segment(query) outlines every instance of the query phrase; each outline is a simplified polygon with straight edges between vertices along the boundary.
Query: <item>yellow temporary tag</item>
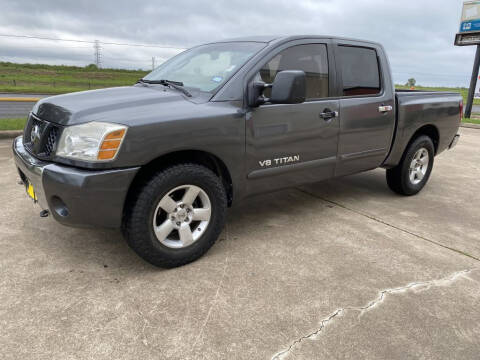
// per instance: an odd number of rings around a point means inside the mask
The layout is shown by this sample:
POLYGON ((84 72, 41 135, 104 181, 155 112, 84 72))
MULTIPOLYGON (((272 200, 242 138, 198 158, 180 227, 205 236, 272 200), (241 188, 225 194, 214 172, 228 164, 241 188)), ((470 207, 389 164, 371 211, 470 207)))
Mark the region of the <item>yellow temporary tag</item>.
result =
POLYGON ((34 190, 33 186, 30 184, 29 183, 27 190, 27 194, 35 201, 37 200, 34 190))

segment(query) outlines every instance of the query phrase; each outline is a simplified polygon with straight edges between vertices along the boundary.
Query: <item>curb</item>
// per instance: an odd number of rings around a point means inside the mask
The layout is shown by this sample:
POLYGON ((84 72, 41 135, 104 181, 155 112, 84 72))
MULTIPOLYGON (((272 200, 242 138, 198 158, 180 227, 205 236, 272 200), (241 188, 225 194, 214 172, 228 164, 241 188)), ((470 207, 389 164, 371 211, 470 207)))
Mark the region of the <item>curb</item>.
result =
POLYGON ((23 97, 0 97, 0 102, 36 102, 40 100, 40 98, 36 98, 32 97, 33 98, 23 97))
POLYGON ((0 131, 0 139, 12 139, 17 137, 23 134, 23 130, 8 130, 6 131, 0 131))
MULTIPOLYGON (((5 139, 14 138, 19 136, 23 134, 23 130, 9 130, 5 131, 0 131, 0 139, 5 139)), ((480 124, 463 123, 459 126, 461 127, 466 128, 480 129, 480 124)))
POLYGON ((461 125, 459 126, 466 128, 480 129, 480 124, 466 123, 461 123, 461 125))

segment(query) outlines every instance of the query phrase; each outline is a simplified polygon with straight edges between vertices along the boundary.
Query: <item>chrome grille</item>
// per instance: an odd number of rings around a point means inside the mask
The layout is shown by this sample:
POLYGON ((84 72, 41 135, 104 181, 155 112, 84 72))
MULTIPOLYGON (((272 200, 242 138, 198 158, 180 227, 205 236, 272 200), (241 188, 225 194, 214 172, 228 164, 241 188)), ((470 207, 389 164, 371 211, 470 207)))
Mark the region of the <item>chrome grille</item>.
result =
POLYGON ((24 131, 24 135, 23 139, 25 148, 33 155, 42 159, 50 159, 54 153, 61 129, 61 127, 55 124, 43 120, 32 114, 29 117, 27 124, 24 131))

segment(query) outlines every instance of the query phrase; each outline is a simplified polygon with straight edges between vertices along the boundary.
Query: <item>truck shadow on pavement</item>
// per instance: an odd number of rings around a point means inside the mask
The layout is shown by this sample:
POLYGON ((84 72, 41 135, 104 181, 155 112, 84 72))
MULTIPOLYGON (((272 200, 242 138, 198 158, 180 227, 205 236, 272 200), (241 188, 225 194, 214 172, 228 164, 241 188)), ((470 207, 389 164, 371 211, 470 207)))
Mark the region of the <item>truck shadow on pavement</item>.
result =
MULTIPOLYGON (((297 189, 288 189, 257 196, 244 200, 233 208, 228 210, 227 224, 230 234, 229 240, 234 240, 232 246, 242 246, 243 240, 250 241, 235 235, 237 229, 249 228, 247 233, 254 237, 257 228, 266 228, 279 226, 283 222, 294 222, 297 217, 299 222, 303 215, 313 211, 321 226, 323 211, 334 206, 322 198, 329 199, 333 197, 339 201, 355 198, 355 201, 363 201, 370 197, 376 197, 380 201, 387 198, 398 197, 386 187, 383 171, 376 171, 308 185, 297 189)), ((157 272, 162 270, 150 265, 138 257, 128 246, 119 231, 111 230, 69 228, 57 223, 52 218, 42 219, 36 217, 32 222, 25 222, 24 231, 28 237, 39 238, 34 243, 38 250, 61 263, 69 264, 75 268, 88 268, 93 267, 102 268, 115 268, 119 270, 135 269, 137 271, 157 272)), ((208 262, 214 257, 221 257, 225 248, 219 245, 227 236, 225 229, 216 244, 199 262, 208 262)), ((285 236, 289 237, 288 228, 285 236)))

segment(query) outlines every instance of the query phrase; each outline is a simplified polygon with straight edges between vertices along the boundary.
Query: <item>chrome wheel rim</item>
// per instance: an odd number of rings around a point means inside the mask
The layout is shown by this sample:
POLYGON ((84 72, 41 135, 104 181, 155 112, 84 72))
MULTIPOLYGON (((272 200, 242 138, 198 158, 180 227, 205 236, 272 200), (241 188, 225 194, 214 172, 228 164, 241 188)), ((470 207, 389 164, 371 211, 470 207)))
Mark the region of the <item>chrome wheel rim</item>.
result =
POLYGON ((415 154, 411 162, 409 170, 409 178, 411 183, 415 185, 419 184, 425 176, 427 172, 429 164, 429 155, 428 150, 424 148, 420 148, 415 154))
POLYGON ((211 217, 211 202, 206 192, 199 187, 194 185, 182 185, 171 190, 160 200, 155 210, 153 218, 153 229, 158 241, 169 248, 184 248, 190 246, 200 238, 208 227, 211 217))

